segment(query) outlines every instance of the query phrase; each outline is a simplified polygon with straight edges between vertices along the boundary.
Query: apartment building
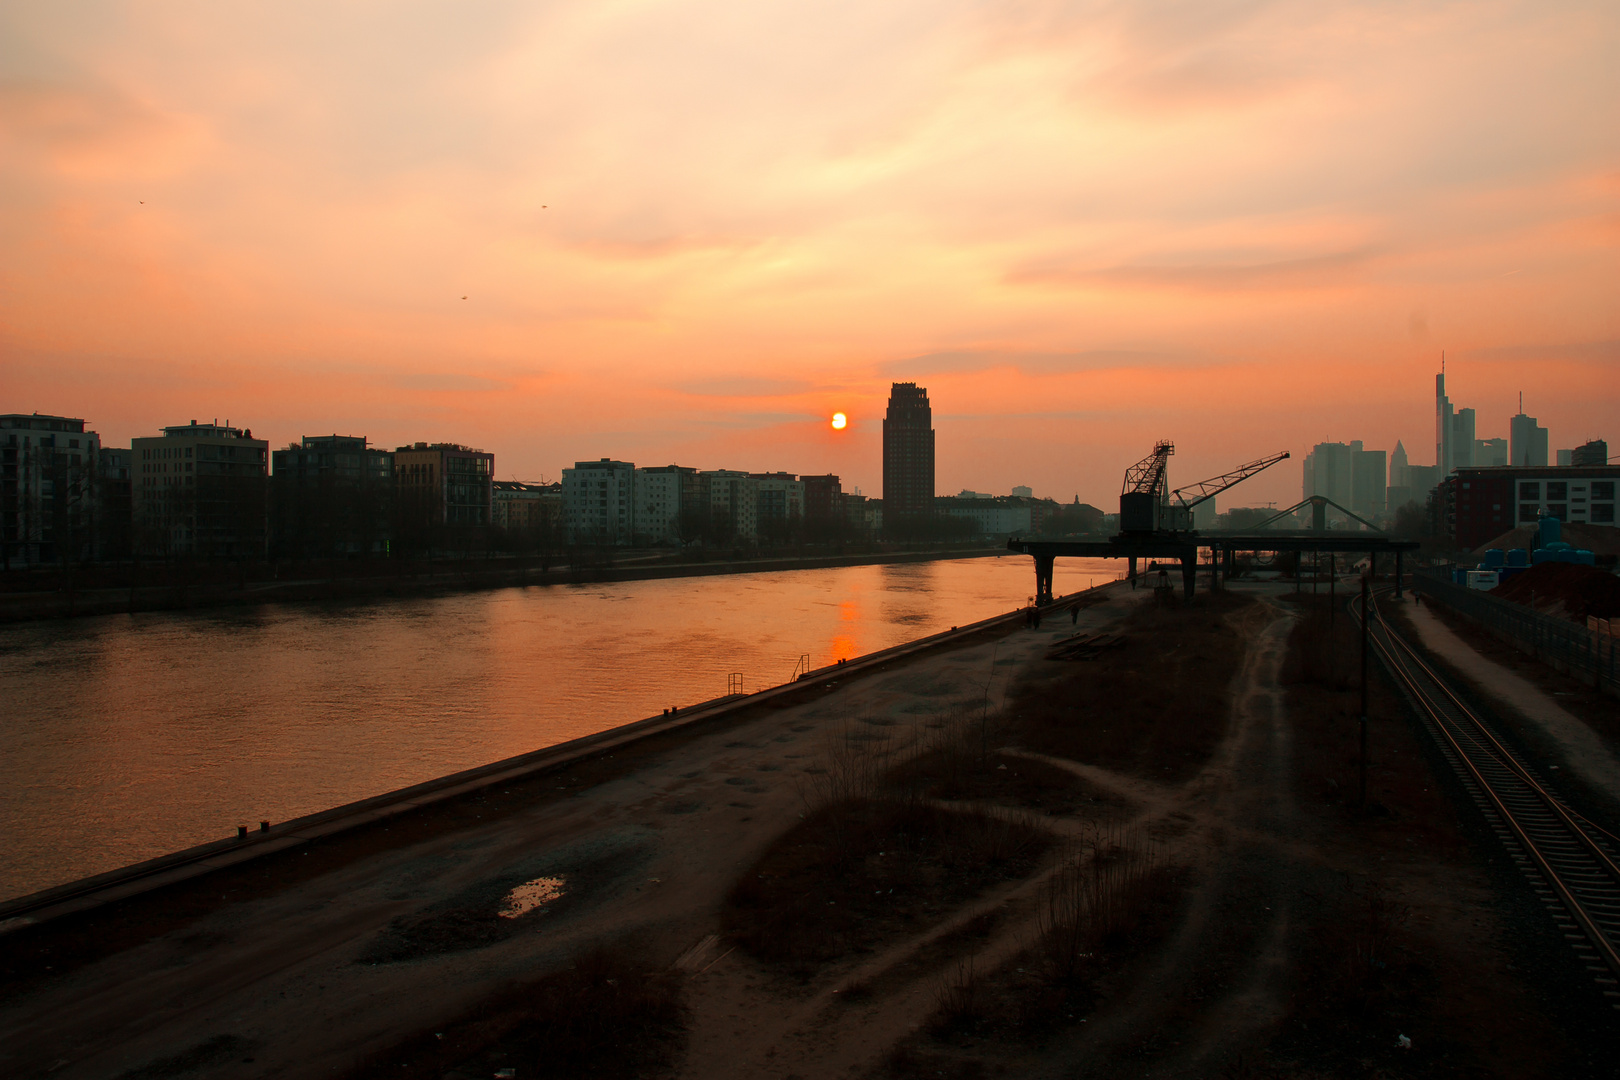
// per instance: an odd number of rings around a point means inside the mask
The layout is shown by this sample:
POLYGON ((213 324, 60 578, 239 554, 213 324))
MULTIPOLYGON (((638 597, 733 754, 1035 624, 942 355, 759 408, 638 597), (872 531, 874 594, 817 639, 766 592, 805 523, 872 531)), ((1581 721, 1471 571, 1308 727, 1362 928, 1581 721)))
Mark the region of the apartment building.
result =
POLYGON ((564 470, 561 480, 565 534, 572 543, 630 544, 633 540, 635 527, 636 466, 632 463, 603 458, 597 461, 582 461, 564 470))
POLYGON ((250 429, 192 420, 189 424, 164 427, 162 436, 137 438, 132 441, 132 511, 137 551, 156 556, 183 555, 208 558, 259 558, 267 554, 267 519, 268 441, 253 438, 250 429))
POLYGON ((1503 467, 1460 469, 1440 484, 1439 495, 1445 530, 1458 549, 1475 549, 1514 527, 1535 523, 1542 515, 1556 517, 1566 523, 1616 526, 1616 486, 1620 479, 1620 465, 1503 467))
POLYGON ((446 526, 465 529, 485 528, 491 523, 493 495, 493 454, 458 444, 417 442, 410 446, 398 447, 393 453, 393 469, 402 518, 417 526, 446 526))
POLYGON ((7 567, 94 557, 100 439, 96 432, 86 430, 84 419, 38 414, 0 414, 0 562, 7 567))
POLYGON ((703 485, 696 469, 672 465, 636 469, 633 532, 643 542, 655 544, 676 543, 693 538, 685 535, 692 523, 682 519, 690 517, 693 509, 702 505, 703 485))
POLYGON ((395 454, 369 445, 366 437, 331 435, 302 437, 301 441, 271 453, 271 548, 276 554, 292 557, 341 557, 360 554, 388 554, 393 534, 395 454))
POLYGON ((805 485, 796 475, 782 472, 749 474, 754 483, 755 515, 758 529, 767 538, 779 538, 802 522, 804 517, 805 485))
POLYGON ((758 481, 750 474, 739 471, 721 469, 701 472, 700 476, 707 487, 710 527, 713 534, 717 536, 729 534, 730 538, 749 540, 758 539, 758 481))

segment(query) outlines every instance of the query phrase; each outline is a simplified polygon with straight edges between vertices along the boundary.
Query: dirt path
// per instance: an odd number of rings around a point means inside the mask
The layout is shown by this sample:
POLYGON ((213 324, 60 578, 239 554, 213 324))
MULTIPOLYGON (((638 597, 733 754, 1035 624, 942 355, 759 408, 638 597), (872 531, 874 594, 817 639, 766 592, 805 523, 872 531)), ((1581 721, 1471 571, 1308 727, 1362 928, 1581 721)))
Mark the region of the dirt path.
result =
POLYGON ((1563 754, 1564 766, 1576 772, 1585 782, 1620 800, 1620 761, 1589 724, 1562 707, 1550 694, 1519 674, 1482 656, 1422 604, 1404 603, 1401 609, 1416 631, 1422 645, 1545 734, 1563 754))
MULTIPOLYGON (((1185 924, 1154 966, 1119 1006, 1102 1010, 1062 1048, 1007 1065, 1025 1075, 1105 1075, 1123 1063, 1161 1054, 1155 1037, 1188 1009, 1188 989, 1199 985, 1200 973, 1216 964, 1232 990, 1215 1001, 1199 1000, 1200 1018, 1163 1063, 1195 1071, 1199 1063, 1275 1021, 1280 1009, 1291 882, 1274 871, 1274 845, 1288 845, 1294 812, 1287 773, 1287 735, 1277 677, 1292 618, 1279 608, 1256 605, 1246 617, 1251 641, 1242 669, 1233 679, 1233 716, 1226 739, 1207 767, 1190 784, 1175 787, 1060 758, 1012 751, 1065 769, 1130 800, 1136 812, 1113 827, 1124 833, 1154 836, 1164 861, 1196 866, 1201 881, 1185 924), (1252 903, 1270 909, 1241 960, 1231 957, 1226 909, 1235 903, 1252 903)), ((989 973, 1011 960, 1036 939, 1038 898, 1061 859, 1055 855, 1044 872, 990 892, 919 937, 903 940, 871 956, 831 967, 807 987, 780 980, 744 956, 733 953, 688 984, 695 1022, 683 1077, 862 1076, 879 1074, 897 1039, 919 1030, 938 1006, 940 982, 967 969, 989 973), (1001 917, 995 933, 966 953, 938 956, 936 946, 991 912, 1001 917), (852 985, 869 990, 856 1004, 840 1000, 852 985)), ((1079 818, 1046 819, 1041 824, 1061 835, 1077 835, 1089 826, 1079 818)))
POLYGON ((1291 879, 1278 871, 1277 851, 1292 844, 1295 813, 1288 778, 1288 734, 1278 677, 1293 618, 1271 604, 1249 610, 1251 643, 1232 686, 1232 721, 1226 738, 1207 766, 1185 787, 1138 823, 1174 826, 1171 839, 1162 840, 1162 858, 1194 868, 1198 882, 1177 932, 1123 999, 1095 1013, 1039 1074, 1049 1077, 1135 1075, 1151 1061, 1153 1072, 1168 1075, 1201 1075, 1201 1066, 1275 1022, 1282 1010, 1291 879), (1235 906, 1245 908, 1242 918, 1230 918, 1235 906))
MULTIPOLYGON (((1065 618, 985 644, 924 656, 889 671, 856 678, 822 699, 677 743, 663 758, 574 794, 557 794, 489 822, 371 855, 270 895, 235 899, 184 927, 47 981, 0 1008, 0 1076, 115 1077, 228 1036, 241 1055, 209 1067, 210 1077, 283 1077, 329 1075, 349 1067, 363 1054, 459 1011, 504 980, 553 968, 586 942, 637 932, 650 964, 668 965, 713 931, 713 915, 730 884, 800 813, 805 769, 815 763, 828 731, 862 717, 902 732, 933 715, 980 704, 1003 693, 1009 678, 1074 629, 1065 618), (516 883, 550 874, 566 878, 571 892, 554 912, 526 921, 497 948, 428 949, 405 962, 368 963, 396 918, 494 902, 516 883)), ((693 979, 693 1060, 716 1062, 735 1057, 736 1032, 727 1028, 726 1000, 746 1001, 764 983, 734 953, 693 979)), ((1080 629, 1108 626, 1133 599, 1083 611, 1080 629)), ((785 1033, 816 1013, 804 1002, 775 1021, 785 1033)), ((749 1042, 760 1038, 761 1011, 750 1008, 749 1042)))

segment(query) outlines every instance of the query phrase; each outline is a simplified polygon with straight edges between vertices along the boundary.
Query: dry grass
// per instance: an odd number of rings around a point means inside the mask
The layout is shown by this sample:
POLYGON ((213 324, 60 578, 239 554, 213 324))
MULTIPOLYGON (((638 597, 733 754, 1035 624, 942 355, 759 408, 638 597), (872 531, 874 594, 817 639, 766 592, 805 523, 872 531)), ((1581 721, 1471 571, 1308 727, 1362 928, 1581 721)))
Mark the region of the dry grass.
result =
POLYGON ((1023 745, 1043 753, 1106 767, 1165 782, 1183 782, 1201 769, 1225 733, 1230 713, 1229 683, 1240 665, 1245 648, 1241 617, 1254 600, 1234 593, 1201 594, 1191 607, 1144 606, 1126 622, 1127 641, 1103 663, 1068 665, 1046 682, 1025 687, 1009 704, 1013 732, 1023 745))
POLYGON ((728 895, 721 920, 724 931, 749 953, 807 976, 816 965, 899 934, 915 932, 996 882, 1029 875, 1053 840, 1048 833, 1011 814, 981 808, 953 809, 930 802, 919 783, 894 783, 894 775, 920 754, 932 753, 964 726, 962 716, 906 728, 860 720, 827 736, 819 761, 800 784, 805 810, 801 820, 744 873, 728 895))
POLYGON ((940 718, 911 743, 906 753, 897 755, 883 782, 889 790, 910 797, 952 801, 990 803, 1056 815, 1079 815, 1091 818, 1117 818, 1129 809, 1130 804, 1109 792, 1099 789, 1058 765, 1002 752, 1010 736, 1002 714, 981 713, 940 718))
POLYGON ((1331 690, 1347 690, 1359 685, 1359 645, 1358 624, 1345 612, 1332 609, 1324 598, 1321 602, 1305 601, 1303 614, 1291 633, 1288 653, 1282 673, 1282 681, 1289 685, 1308 684, 1331 690))
POLYGON ((460 1017, 368 1057, 348 1074, 349 1080, 407 1076, 488 1077, 500 1068, 514 1068, 518 1077, 632 1077, 666 1069, 678 1058, 684 1038, 685 1016, 678 972, 649 972, 632 950, 598 947, 581 956, 571 968, 493 995, 460 1017))
POLYGON ((1063 868, 1049 880, 1040 910, 1039 944, 1036 953, 1045 970, 1048 981, 1058 986, 1084 982, 1093 959, 1116 950, 1139 924, 1142 913, 1166 883, 1166 876, 1152 852, 1121 838, 1102 837, 1093 841, 1087 853, 1066 860, 1063 868))
POLYGON ((947 809, 910 799, 852 798, 813 810, 748 870, 728 894, 722 920, 724 931, 749 953, 807 976, 816 964, 922 928, 997 882, 1028 876, 1052 841, 1050 835, 1028 824, 991 812, 947 809))
POLYGON ((1039 1043, 1054 1031, 1077 1021, 1096 1004, 1100 986, 1137 962, 1168 933, 1175 920, 1184 885, 1181 875, 1127 838, 1102 835, 1073 851, 1042 892, 1035 940, 1010 962, 991 972, 976 971, 966 959, 942 979, 936 991, 936 1007, 925 1027, 933 1040, 988 1039, 1009 1045, 1039 1043))

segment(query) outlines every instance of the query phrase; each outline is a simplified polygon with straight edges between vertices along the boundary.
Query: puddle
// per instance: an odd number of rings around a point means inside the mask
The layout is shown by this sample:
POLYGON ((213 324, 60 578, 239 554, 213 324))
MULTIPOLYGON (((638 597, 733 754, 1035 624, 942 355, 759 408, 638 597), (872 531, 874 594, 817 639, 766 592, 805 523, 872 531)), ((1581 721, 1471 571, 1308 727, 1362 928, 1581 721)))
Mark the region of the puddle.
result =
POLYGON ((516 886, 507 894, 498 913, 500 917, 510 919, 518 918, 564 895, 565 878, 559 877, 540 877, 516 886))

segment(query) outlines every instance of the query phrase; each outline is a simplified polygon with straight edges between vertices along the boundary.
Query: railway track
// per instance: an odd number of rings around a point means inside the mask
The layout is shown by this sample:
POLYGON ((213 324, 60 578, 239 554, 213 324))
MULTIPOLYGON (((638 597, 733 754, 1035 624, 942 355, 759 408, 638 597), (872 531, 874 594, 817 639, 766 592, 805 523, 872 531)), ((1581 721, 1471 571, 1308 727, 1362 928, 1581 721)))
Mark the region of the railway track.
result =
POLYGON ((1620 839, 1584 817, 1567 804, 1451 687, 1386 621, 1373 600, 1368 632, 1377 655, 1409 699, 1462 783, 1527 879, 1567 941, 1613 1008, 1620 1009, 1620 839))

